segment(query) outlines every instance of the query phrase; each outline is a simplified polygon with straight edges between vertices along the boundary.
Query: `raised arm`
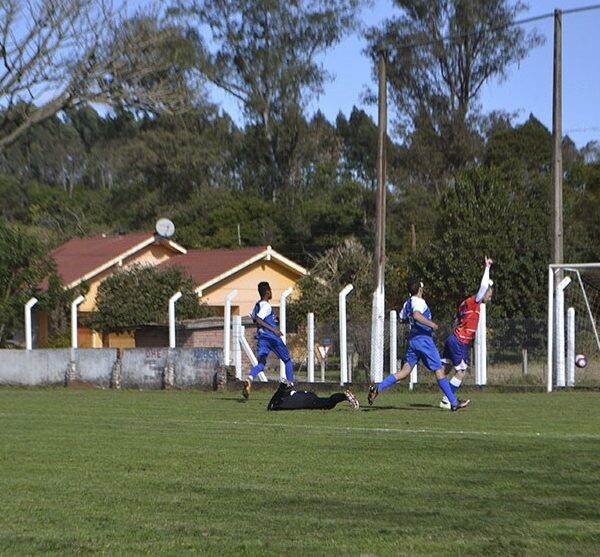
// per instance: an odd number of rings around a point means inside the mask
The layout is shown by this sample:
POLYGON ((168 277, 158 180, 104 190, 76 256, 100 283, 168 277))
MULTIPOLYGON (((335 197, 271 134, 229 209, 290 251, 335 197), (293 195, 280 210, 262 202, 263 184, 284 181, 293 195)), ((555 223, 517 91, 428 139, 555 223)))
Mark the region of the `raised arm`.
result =
POLYGON ((491 258, 490 259, 486 254, 485 259, 485 268, 479 289, 476 295, 476 302, 480 302, 488 289, 492 285, 489 276, 490 272, 490 268, 493 262, 491 258))

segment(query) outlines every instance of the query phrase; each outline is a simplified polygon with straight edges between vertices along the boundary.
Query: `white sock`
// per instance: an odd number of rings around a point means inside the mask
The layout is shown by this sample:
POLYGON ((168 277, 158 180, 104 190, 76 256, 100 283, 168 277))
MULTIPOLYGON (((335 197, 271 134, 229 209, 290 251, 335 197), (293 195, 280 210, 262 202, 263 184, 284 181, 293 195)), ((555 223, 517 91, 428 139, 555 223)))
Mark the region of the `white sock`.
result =
MULTIPOLYGON (((457 377, 453 377, 450 381, 450 385, 455 388, 453 388, 453 392, 457 393, 456 392, 460 387, 462 383, 462 380, 458 379, 457 377)), ((446 403, 450 403, 449 402, 448 398, 444 395, 443 399, 442 397, 442 402, 446 403)))

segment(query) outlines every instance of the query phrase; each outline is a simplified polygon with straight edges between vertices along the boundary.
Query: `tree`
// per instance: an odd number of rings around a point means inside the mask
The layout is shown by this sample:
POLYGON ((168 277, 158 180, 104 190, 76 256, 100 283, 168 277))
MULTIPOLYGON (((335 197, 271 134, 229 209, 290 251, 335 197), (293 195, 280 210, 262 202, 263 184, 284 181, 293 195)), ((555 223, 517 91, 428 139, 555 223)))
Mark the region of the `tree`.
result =
POLYGON ((168 320, 168 301, 178 290, 184 294, 177 303, 177 314, 179 319, 190 319, 212 315, 212 311, 204 304, 199 304, 192 279, 179 267, 159 269, 153 267, 133 266, 109 277, 99 285, 96 300, 97 308, 88 319, 86 324, 95 330, 105 333, 134 330, 138 326, 150 324, 166 324, 168 320))
POLYGON ((0 71, 0 152, 33 126, 65 109, 83 104, 96 103, 160 112, 187 103, 188 92, 184 84, 184 73, 179 65, 188 60, 187 43, 177 28, 162 24, 156 12, 139 13, 132 18, 127 19, 125 3, 117 2, 116 8, 101 0, 35 0, 28 2, 5 0, 0 5, 0 53, 2 60, 0 71))
POLYGON ((307 2, 271 0, 177 0, 172 13, 180 17, 189 25, 194 21, 197 25, 196 33, 201 44, 200 28, 209 28, 209 46, 201 45, 202 55, 198 69, 212 83, 239 101, 250 128, 257 130, 256 152, 261 154, 266 180, 262 193, 267 197, 274 198, 282 186, 293 182, 298 171, 295 161, 303 110, 310 96, 320 92, 327 74, 316 60, 316 56, 338 41, 355 24, 358 0, 311 0, 307 2))
POLYGON ((600 260, 600 156, 600 144, 594 142, 584 147, 580 152, 581 157, 572 164, 566 174, 564 193, 564 217, 565 261, 570 262, 595 262, 600 260))
POLYGON ((7 340, 11 338, 15 330, 22 321, 24 305, 28 299, 38 293, 39 285, 51 269, 51 263, 43 257, 45 250, 42 244, 18 226, 7 224, 4 220, 0 220, 0 346, 5 348, 7 340))
POLYGON ((526 122, 513 128, 509 126, 491 133, 482 158, 485 164, 496 167, 505 178, 509 180, 519 176, 528 179, 551 175, 552 153, 552 134, 542 123, 531 114, 526 122))
POLYGON ((343 153, 343 164, 353 177, 374 190, 377 182, 377 171, 378 133, 377 126, 366 112, 353 107, 348 120, 340 111, 336 119, 336 128, 344 142, 343 153))
POLYGON ((372 257, 359 242, 352 238, 348 238, 337 246, 329 249, 314 260, 308 275, 298 281, 299 296, 290 301, 288 313, 291 322, 300 325, 306 322, 306 314, 313 311, 317 327, 330 326, 332 321, 337 321, 339 303, 339 292, 348 284, 352 284, 354 288, 347 301, 348 321, 348 338, 355 346, 363 366, 368 362, 370 355, 370 327, 373 272, 372 257))
POLYGON ((494 278, 497 290, 492 307, 496 317, 539 317, 545 315, 546 295, 546 268, 549 250, 549 183, 539 178, 534 182, 516 181, 507 186, 496 170, 480 166, 460 173, 453 187, 448 189, 437 205, 439 219, 435 231, 435 240, 425 249, 421 246, 420 256, 409 270, 409 275, 417 275, 423 278, 430 303, 440 319, 450 319, 458 302, 476 289, 480 280, 482 259, 487 253, 494 261, 494 278))
POLYGON ((75 128, 60 118, 55 114, 23 133, 14 143, 5 147, 0 153, 0 165, 7 172, 18 175, 24 180, 32 180, 51 185, 58 185, 71 196, 76 184, 81 183, 86 167, 86 157, 83 145, 75 128))
POLYGON ((177 237, 180 242, 186 245, 196 247, 231 247, 255 245, 276 245, 281 242, 282 232, 272 218, 265 218, 272 210, 271 204, 255 194, 216 188, 206 188, 193 194, 174 218, 178 224, 177 237))
POLYGON ((482 147, 478 131, 479 117, 477 102, 483 84, 491 78, 504 78, 510 65, 523 59, 531 48, 541 43, 542 39, 534 30, 528 34, 520 27, 514 24, 516 16, 527 7, 519 1, 512 5, 506 0, 493 0, 475 3, 471 0, 393 0, 402 12, 400 16, 388 20, 379 28, 374 27, 367 32, 368 50, 376 65, 380 52, 385 52, 388 63, 387 71, 392 99, 398 114, 397 131, 409 140, 411 158, 407 161, 411 169, 440 194, 447 180, 447 174, 455 171, 474 158, 482 147))
POLYGON ((150 190, 159 190, 164 203, 184 203, 187 207, 191 194, 209 186, 226 187, 230 185, 233 172, 231 168, 234 158, 231 151, 235 148, 236 130, 228 116, 221 117, 201 110, 192 110, 176 115, 163 115, 153 118, 144 118, 136 141, 124 148, 129 168, 134 170, 150 190))
MULTIPOLYGON (((569 137, 564 137, 562 144, 562 154, 564 175, 563 194, 563 217, 565 261, 595 261, 598 257, 598 250, 600 229, 598 225, 600 181, 599 165, 593 158, 593 145, 588 145, 579 151, 569 137)), ((539 187, 540 180, 544 181, 550 196, 550 188, 552 161, 552 134, 531 114, 529 119, 520 126, 503 128, 491 134, 483 158, 484 163, 495 168, 509 187, 514 183, 528 185, 534 196, 539 187)))
POLYGON ((373 198, 372 192, 357 182, 347 180, 332 180, 326 187, 321 183, 316 184, 306 192, 305 196, 293 213, 287 212, 279 214, 276 218, 280 223, 280 228, 286 231, 284 252, 292 254, 295 261, 302 261, 312 256, 320 256, 329 250, 344 244, 347 239, 352 237, 359 243, 366 243, 371 233, 370 225, 366 221, 366 213, 373 198))

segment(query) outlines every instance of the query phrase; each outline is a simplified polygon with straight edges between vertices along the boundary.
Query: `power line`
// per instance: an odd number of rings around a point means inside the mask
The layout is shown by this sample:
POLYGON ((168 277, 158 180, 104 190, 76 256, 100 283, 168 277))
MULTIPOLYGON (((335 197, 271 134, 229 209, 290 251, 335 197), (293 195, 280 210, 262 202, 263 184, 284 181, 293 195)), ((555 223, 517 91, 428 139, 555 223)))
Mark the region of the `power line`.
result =
POLYGON ((564 15, 575 13, 600 9, 600 4, 594 4, 596 5, 584 6, 570 9, 566 10, 558 10, 558 9, 553 12, 536 16, 534 16, 513 22, 504 26, 495 27, 494 29, 498 29, 512 25, 519 25, 531 22, 554 17, 556 11, 557 11, 564 15))
POLYGON ((584 128, 572 128, 564 131, 564 133, 579 133, 592 132, 596 132, 600 131, 600 127, 586 127, 584 128))
MULTIPOLYGON (((420 41, 399 45, 399 49, 406 48, 408 49, 420 46, 429 46, 437 43, 446 41, 450 42, 477 34, 481 31, 470 31, 459 34, 449 35, 434 40, 420 41)), ((510 22, 500 25, 489 27, 488 31, 495 31, 515 26, 551 18, 555 17, 555 12, 544 14, 510 22)), ((579 7, 566 10, 555 10, 565 15, 600 9, 600 4, 579 7)))

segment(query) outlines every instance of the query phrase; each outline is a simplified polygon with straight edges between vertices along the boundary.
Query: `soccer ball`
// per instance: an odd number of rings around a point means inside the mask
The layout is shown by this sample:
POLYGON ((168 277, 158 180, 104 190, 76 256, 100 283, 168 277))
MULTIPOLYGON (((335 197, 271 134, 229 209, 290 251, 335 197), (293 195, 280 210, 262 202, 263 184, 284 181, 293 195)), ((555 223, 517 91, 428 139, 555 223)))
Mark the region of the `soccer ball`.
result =
POLYGON ((586 367, 588 363, 588 359, 586 355, 582 354, 578 354, 575 358, 575 365, 580 368, 582 368, 586 367))

